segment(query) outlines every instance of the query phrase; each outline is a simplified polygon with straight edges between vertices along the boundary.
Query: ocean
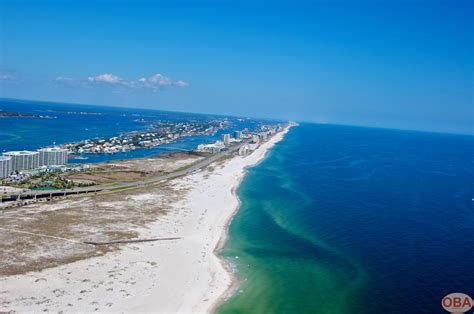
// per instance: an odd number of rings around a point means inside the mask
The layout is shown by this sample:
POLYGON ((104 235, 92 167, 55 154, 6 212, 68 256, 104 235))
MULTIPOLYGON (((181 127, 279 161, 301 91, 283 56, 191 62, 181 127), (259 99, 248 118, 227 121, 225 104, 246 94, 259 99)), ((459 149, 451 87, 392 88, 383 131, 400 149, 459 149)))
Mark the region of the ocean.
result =
MULTIPOLYGON (((240 284, 239 291, 219 309, 220 313, 445 313, 440 304, 442 297, 451 292, 462 292, 474 296, 474 236, 473 184, 474 180, 474 137, 469 136, 316 124, 302 124, 291 129, 284 139, 275 146, 263 162, 249 170, 238 191, 242 203, 229 228, 229 238, 221 254, 234 266, 240 284)), ((0 99, 0 110, 56 116, 56 119, 36 119, 0 118, 0 151, 29 149, 92 138, 113 136, 123 132, 146 129, 146 125, 136 118, 174 120, 223 118, 218 116, 148 110, 10 100, 0 99)), ((76 162, 94 162, 141 157, 166 152, 192 149, 200 143, 212 142, 221 136, 217 135, 185 138, 176 143, 118 154, 87 155, 87 160, 70 160, 76 162)), ((235 126, 230 130, 256 127, 262 120, 229 118, 235 126)))
POLYGON ((139 119, 171 121, 209 120, 226 118, 234 124, 230 129, 222 130, 211 136, 195 136, 182 138, 176 142, 162 145, 147 149, 142 149, 112 154, 83 154, 84 159, 70 159, 69 163, 99 162, 144 157, 162 153, 194 150, 198 144, 212 143, 220 138, 221 134, 228 133, 245 128, 253 129, 261 123, 274 122, 276 121, 237 117, 187 113, 154 110, 87 105, 4 99, 0 99, 0 110, 11 112, 19 112, 54 117, 54 119, 24 118, 0 118, 0 153, 13 150, 35 150, 42 147, 95 138, 112 137, 126 132, 146 130, 149 124, 138 121, 139 119))
POLYGON ((441 306, 442 297, 453 292, 462 292, 474 297, 474 211, 473 200, 474 164, 474 137, 470 136, 330 125, 302 124, 291 129, 284 139, 275 146, 263 162, 249 170, 237 192, 241 201, 241 207, 229 227, 229 238, 221 254, 234 266, 240 286, 236 294, 220 307, 219 314, 236 313, 446 313, 441 306))

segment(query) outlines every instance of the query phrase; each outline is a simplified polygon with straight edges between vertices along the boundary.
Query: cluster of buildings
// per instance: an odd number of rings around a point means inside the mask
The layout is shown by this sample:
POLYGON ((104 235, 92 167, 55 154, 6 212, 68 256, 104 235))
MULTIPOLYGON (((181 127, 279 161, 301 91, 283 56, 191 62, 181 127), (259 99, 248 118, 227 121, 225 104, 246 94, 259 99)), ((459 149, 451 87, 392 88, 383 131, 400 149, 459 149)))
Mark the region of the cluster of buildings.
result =
POLYGON ((74 153, 102 153, 111 154, 119 152, 124 152, 141 148, 146 148, 168 143, 176 139, 174 136, 161 137, 155 133, 143 133, 141 134, 131 134, 127 136, 113 137, 106 139, 85 140, 78 143, 65 144, 64 147, 74 153))
POLYGON ((91 139, 63 145, 63 147, 74 153, 103 153, 110 154, 129 151, 137 149, 149 148, 164 144, 170 143, 175 141, 181 137, 203 135, 210 135, 227 126, 229 122, 218 120, 210 121, 169 122, 161 122, 158 124, 152 125, 150 130, 145 132, 137 131, 131 132, 118 136, 111 137, 106 139, 91 139))
POLYGON ((222 151, 226 149, 228 145, 232 144, 230 143, 240 142, 244 139, 249 137, 249 135, 248 135, 242 131, 235 131, 232 138, 230 134, 226 133, 221 135, 221 140, 215 142, 211 144, 201 144, 197 146, 196 151, 201 152, 213 153, 217 153, 222 151))
POLYGON ((239 142, 246 141, 246 144, 242 146, 239 150, 239 155, 245 155, 252 151, 256 149, 260 143, 266 141, 270 137, 279 131, 281 131, 282 127, 278 125, 279 126, 261 126, 258 132, 249 132, 248 128, 241 131, 235 131, 232 136, 229 134, 221 134, 221 140, 215 142, 211 144, 202 144, 198 145, 196 151, 200 152, 215 153, 220 152, 224 150, 233 143, 237 143, 239 142))
POLYGON ((45 166, 47 167, 65 165, 68 157, 68 150, 63 148, 55 147, 49 147, 47 148, 43 148, 36 151, 12 151, 3 153, 0 157, 0 179, 6 178, 12 174, 15 173, 26 170, 33 170, 45 166))
MULTIPOLYGON (((106 139, 98 139, 82 141, 78 143, 66 144, 61 147, 53 147, 43 148, 36 151, 12 151, 3 153, 0 157, 0 180, 15 174, 22 173, 27 176, 36 170, 57 171, 64 171, 69 152, 86 153, 112 153, 140 148, 150 147, 174 141, 182 136, 205 135, 213 134, 219 130, 228 127, 228 120, 214 120, 212 121, 190 122, 170 122, 162 123, 151 132, 133 132, 123 135, 106 139)), ((240 131, 235 131, 231 134, 222 134, 221 140, 211 144, 204 144, 198 145, 196 151, 214 153, 222 151, 234 143, 245 142, 239 150, 239 154, 243 155, 257 148, 260 143, 265 141, 283 128, 279 125, 263 125, 255 132, 251 132, 247 129, 240 131)))

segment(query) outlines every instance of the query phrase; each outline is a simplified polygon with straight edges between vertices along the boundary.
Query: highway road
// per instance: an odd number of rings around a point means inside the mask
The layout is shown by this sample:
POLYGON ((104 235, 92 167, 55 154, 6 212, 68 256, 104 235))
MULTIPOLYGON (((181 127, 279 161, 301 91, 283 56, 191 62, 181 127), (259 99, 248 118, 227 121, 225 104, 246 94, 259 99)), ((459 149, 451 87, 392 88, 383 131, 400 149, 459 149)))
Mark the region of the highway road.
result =
POLYGON ((237 145, 229 147, 227 150, 212 155, 186 168, 169 173, 144 180, 137 181, 118 184, 110 184, 98 185, 87 187, 79 187, 70 189, 56 190, 27 190, 21 193, 14 193, 1 195, 2 201, 17 199, 19 195, 22 199, 33 198, 46 195, 53 196, 71 195, 76 194, 100 192, 113 191, 113 190, 143 186, 157 183, 163 181, 168 180, 189 174, 195 171, 203 169, 212 163, 222 158, 227 155, 231 155, 248 142, 244 142, 237 145))

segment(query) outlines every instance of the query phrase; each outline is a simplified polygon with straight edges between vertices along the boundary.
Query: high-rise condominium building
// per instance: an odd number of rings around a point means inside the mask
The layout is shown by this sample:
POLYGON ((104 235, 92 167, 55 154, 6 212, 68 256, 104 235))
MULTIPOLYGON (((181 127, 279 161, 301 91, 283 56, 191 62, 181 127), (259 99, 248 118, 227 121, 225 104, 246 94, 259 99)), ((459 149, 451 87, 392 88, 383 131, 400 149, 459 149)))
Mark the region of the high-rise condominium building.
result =
POLYGON ((8 176, 12 173, 12 158, 9 156, 0 156, 0 179, 6 178, 8 176))
POLYGON ((57 147, 50 147, 48 148, 38 149, 39 155, 39 165, 42 166, 59 165, 63 165, 67 163, 68 150, 66 149, 61 148, 57 147))
POLYGON ((222 134, 222 140, 226 145, 230 143, 230 134, 222 134))
POLYGON ((25 170, 34 169, 39 167, 39 153, 32 151, 11 151, 3 153, 3 156, 11 157, 12 168, 12 172, 17 171, 25 170))

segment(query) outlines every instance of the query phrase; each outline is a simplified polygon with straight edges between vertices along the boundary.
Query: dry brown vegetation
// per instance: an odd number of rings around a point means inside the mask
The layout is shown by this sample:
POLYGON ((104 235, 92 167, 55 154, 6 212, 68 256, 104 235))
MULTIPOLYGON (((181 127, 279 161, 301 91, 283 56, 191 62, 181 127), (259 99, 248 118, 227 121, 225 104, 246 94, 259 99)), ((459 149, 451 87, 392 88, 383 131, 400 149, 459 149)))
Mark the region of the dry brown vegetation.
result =
MULTIPOLYGON (((81 243, 83 241, 106 241, 136 238, 138 229, 157 219, 168 209, 170 204, 183 197, 186 190, 180 189, 174 186, 172 180, 157 185, 82 197, 75 197, 47 203, 35 204, 0 212, 0 231, 0 276, 19 274, 55 266, 103 254, 118 249, 118 246, 94 246, 81 243), (14 232, 21 231, 73 240, 78 242, 70 241, 14 232)), ((139 167, 157 169, 158 165, 147 167, 149 158, 118 163, 112 165, 100 166, 105 168, 94 180, 101 178, 109 178, 104 173, 113 173, 112 180, 129 180, 132 174, 141 175, 139 167), (121 169, 117 171, 111 171, 110 168, 121 169), (128 170, 124 171, 125 166, 128 170)), ((184 155, 178 157, 166 158, 166 163, 173 170, 200 160, 200 157, 184 155)), ((151 162, 155 164, 161 163, 158 158, 153 158, 151 162)))
POLYGON ((65 175, 66 179, 72 180, 78 183, 85 183, 104 184, 118 182, 131 182, 150 177, 154 175, 154 173, 141 172, 135 171, 114 171, 100 170, 94 169, 96 170, 91 171, 76 173, 65 175))
POLYGON ((198 154, 190 152, 180 153, 163 154, 152 157, 96 164, 91 166, 91 170, 77 173, 70 173, 62 175, 64 178, 75 181, 77 183, 85 183, 102 184, 130 182, 147 179, 152 177, 171 172, 189 165, 205 158, 198 154))

